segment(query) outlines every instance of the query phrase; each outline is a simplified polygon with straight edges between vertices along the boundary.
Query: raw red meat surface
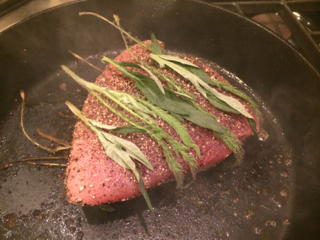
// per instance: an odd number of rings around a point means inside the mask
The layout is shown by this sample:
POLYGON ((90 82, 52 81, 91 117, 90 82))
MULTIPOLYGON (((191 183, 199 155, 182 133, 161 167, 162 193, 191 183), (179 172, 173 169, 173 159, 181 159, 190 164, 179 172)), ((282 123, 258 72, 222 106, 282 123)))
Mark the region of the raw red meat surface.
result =
MULTIPOLYGON (((76 124, 73 136, 73 142, 68 164, 66 171, 66 178, 65 182, 68 201, 72 203, 78 203, 92 205, 96 205, 109 202, 125 201, 141 194, 133 173, 130 170, 124 169, 106 155, 97 137, 80 119, 76 124)), ((148 169, 137 162, 138 167, 142 173, 143 179, 147 189, 153 187, 173 178, 173 174, 169 170, 162 150, 153 139, 148 136, 141 133, 134 134, 117 134, 120 136, 135 143, 147 157, 154 167, 154 172, 148 169)), ((224 159, 232 153, 223 143, 223 142, 215 137, 212 131, 197 126, 185 120, 184 124, 193 140, 199 146, 202 158, 197 158, 198 167, 199 171, 206 169, 216 164, 224 159)), ((170 70, 163 70, 179 82, 183 84, 185 88, 195 95, 198 103, 208 111, 218 117, 221 123, 237 135, 241 141, 253 134, 245 117, 240 115, 232 114, 228 114, 216 109, 211 105, 194 89, 192 85, 170 70)), ((107 65, 105 71, 97 78, 96 83, 105 87, 116 90, 125 92, 139 96, 141 95, 136 88, 132 80, 123 75, 111 65, 107 65)), ((82 110, 87 118, 95 119, 105 124, 117 126, 127 125, 127 123, 108 110, 97 100, 93 96, 89 95, 84 104, 82 110)), ((204 69, 209 76, 213 76, 220 81, 226 81, 219 73, 195 58, 185 57, 190 61, 204 69)), ((148 51, 138 45, 136 45, 130 48, 134 55, 139 57, 146 62, 152 64, 148 51)), ((180 141, 174 130, 166 123, 160 119, 155 120, 163 129, 175 139, 180 141)), ((114 59, 119 62, 124 61, 134 61, 128 52, 124 51, 114 59)), ((177 160, 183 167, 187 174, 189 169, 186 163, 179 157, 177 160)), ((253 115, 251 108, 246 105, 247 110, 253 115)), ((191 149, 191 153, 196 157, 195 151, 191 149)), ((146 44, 151 44, 147 40, 146 44)))

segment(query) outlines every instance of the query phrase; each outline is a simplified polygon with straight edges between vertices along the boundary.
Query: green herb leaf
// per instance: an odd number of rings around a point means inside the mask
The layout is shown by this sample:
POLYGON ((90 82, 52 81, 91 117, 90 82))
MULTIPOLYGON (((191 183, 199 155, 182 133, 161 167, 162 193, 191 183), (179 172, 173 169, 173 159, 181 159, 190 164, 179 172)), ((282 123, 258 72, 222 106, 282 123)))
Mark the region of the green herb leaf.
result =
POLYGON ((248 118, 253 118, 249 112, 246 109, 239 101, 234 98, 223 94, 212 88, 207 84, 204 82, 203 81, 202 85, 205 89, 214 95, 214 96, 228 104, 228 105, 248 118))
MULTIPOLYGON (((153 167, 149 161, 146 157, 136 145, 131 142, 106 132, 102 131, 101 134, 102 134, 104 138, 122 148, 125 149, 128 154, 133 157, 140 162, 153 171, 153 167)), ((91 119, 87 119, 87 121, 93 125, 95 127, 97 127, 101 129, 105 129, 112 130, 120 128, 108 125, 103 124, 95 120, 91 119)), ((139 128, 134 128, 137 129, 139 128)))
POLYGON ((144 129, 131 126, 120 126, 113 130, 114 131, 118 133, 128 134, 131 133, 142 133, 146 134, 148 132, 144 129))
POLYGON ((155 55, 151 53, 150 56, 151 58, 160 64, 160 63, 165 65, 172 69, 183 77, 191 82, 200 94, 207 98, 206 93, 203 88, 199 85, 199 80, 202 81, 199 78, 187 70, 183 67, 181 67, 181 66, 166 60, 161 58, 159 55, 155 55))
POLYGON ((141 173, 136 167, 135 163, 131 160, 130 155, 123 151, 113 145, 106 145, 107 142, 102 140, 103 139, 99 137, 100 141, 101 141, 107 155, 114 160, 120 165, 124 168, 131 169, 134 174, 139 184, 139 188, 150 210, 153 211, 153 208, 150 201, 149 197, 146 192, 144 183, 142 178, 141 173))
POLYGON ((255 136, 258 137, 257 129, 255 120, 251 118, 247 118, 247 119, 249 123, 250 127, 252 130, 255 136))
POLYGON ((88 119, 89 122, 93 125, 102 129, 112 130, 113 131, 119 133, 146 133, 146 131, 145 129, 132 126, 113 126, 102 124, 102 123, 92 119, 88 119))
POLYGON ((228 83, 226 82, 222 82, 215 79, 211 78, 206 74, 204 70, 198 67, 193 67, 187 66, 187 68, 201 79, 208 84, 222 89, 235 95, 239 97, 249 104, 251 107, 256 116, 259 118, 261 117, 261 114, 257 106, 252 100, 252 99, 243 92, 232 86, 228 83))
POLYGON ((151 42, 150 49, 153 54, 162 54, 162 50, 160 45, 157 39, 156 38, 154 33, 152 31, 151 36, 151 42))
POLYGON ((185 60, 173 55, 167 55, 157 54, 157 56, 163 59, 167 60, 171 62, 175 62, 185 65, 193 67, 199 67, 195 65, 194 64, 187 60, 185 60))
MULTIPOLYGON (((122 62, 117 63, 120 65, 118 66, 125 67, 131 67, 135 68, 142 69, 141 65, 140 65, 136 63, 124 61, 122 62)), ((105 63, 104 59, 102 59, 102 62, 105 63)))
POLYGON ((163 94, 165 94, 165 92, 163 86, 161 82, 158 78, 158 77, 153 74, 150 70, 143 66, 140 67, 144 68, 142 69, 146 71, 155 82, 163 94))
POLYGON ((128 153, 127 153, 120 148, 120 147, 113 143, 108 140, 103 133, 103 132, 98 130, 94 128, 91 128, 97 135, 102 145, 107 156, 108 156, 112 159, 123 168, 130 169, 130 167, 127 163, 127 162, 132 161, 128 153))
POLYGON ((203 90, 205 89, 219 99, 223 101, 231 107, 242 114, 248 118, 253 118, 251 115, 239 101, 232 97, 230 97, 219 92, 213 88, 210 87, 207 83, 203 81, 197 76, 192 73, 185 68, 180 66, 180 65, 173 63, 162 58, 163 55, 158 55, 150 54, 151 58, 158 62, 161 62, 167 66, 171 68, 186 79, 188 80, 196 87, 197 91, 207 99, 208 98, 206 92, 203 90))
POLYGON ((184 121, 184 118, 179 115, 180 114, 176 114, 172 112, 170 114, 176 119, 181 122, 184 121))
POLYGON ((178 114, 182 117, 194 123, 199 126, 213 130, 215 132, 220 132, 222 133, 226 131, 223 126, 214 119, 212 115, 204 112, 185 102, 178 97, 171 91, 165 88, 166 94, 162 95, 158 88, 154 86, 154 83, 150 82, 144 82, 142 79, 142 82, 136 82, 136 86, 149 101, 155 105, 156 105, 163 109, 173 113, 178 114), (164 95, 166 97, 160 97, 164 95))
MULTIPOLYGON (((198 66, 193 67, 191 66, 185 66, 188 70, 197 76, 202 80, 208 84, 216 86, 213 83, 212 79, 209 77, 203 69, 198 67, 198 66)), ((221 85, 217 86, 218 87, 221 85)))
POLYGON ((154 212, 152 205, 146 190, 145 189, 145 185, 143 180, 142 177, 141 173, 139 169, 135 169, 137 170, 134 172, 139 184, 139 188, 148 206, 152 213, 153 212, 154 212))
POLYGON ((207 93, 208 98, 207 99, 212 105, 218 109, 222 110, 222 111, 231 113, 240 114, 240 113, 233 108, 231 107, 223 101, 219 99, 215 96, 210 93, 207 93))
POLYGON ((157 76, 168 83, 170 90, 174 91, 177 94, 191 100, 195 100, 195 97, 189 92, 183 89, 178 82, 174 81, 171 76, 166 76, 160 71, 156 68, 148 65, 144 63, 142 63, 146 66, 154 73, 158 75, 157 76))
POLYGON ((120 147, 120 149, 125 149, 125 152, 130 156, 134 158, 140 162, 151 170, 154 170, 153 167, 149 161, 146 157, 137 146, 133 143, 124 139, 111 134, 103 131, 101 133, 105 139, 115 144, 115 146, 120 147))

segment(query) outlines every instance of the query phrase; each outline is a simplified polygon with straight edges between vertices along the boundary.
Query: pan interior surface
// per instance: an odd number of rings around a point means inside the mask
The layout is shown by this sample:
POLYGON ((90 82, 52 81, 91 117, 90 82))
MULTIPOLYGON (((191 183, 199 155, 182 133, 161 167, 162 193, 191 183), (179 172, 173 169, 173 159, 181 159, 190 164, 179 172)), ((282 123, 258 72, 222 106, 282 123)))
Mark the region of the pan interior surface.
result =
MULTIPOLYGON (((17 237, 26 236, 31 238, 45 236, 57 239, 69 236, 84 234, 85 238, 100 239, 105 237, 127 239, 134 237, 146 239, 155 237, 162 238, 221 238, 232 237, 241 238, 259 236, 271 238, 283 235, 290 217, 290 203, 292 188, 292 162, 287 144, 279 125, 274 123, 275 119, 265 106, 261 105, 265 119, 263 127, 268 134, 260 136, 260 141, 255 138, 248 139, 245 143, 246 156, 242 164, 234 167, 235 160, 233 156, 212 169, 198 174, 197 180, 190 188, 180 191, 175 188, 175 183, 167 183, 148 191, 155 210, 154 214, 149 211, 141 197, 126 202, 111 204, 115 211, 110 213, 104 211, 97 207, 86 206, 82 207, 67 203, 63 185, 64 168, 22 165, 14 166, 1 172, 3 181, 0 198, 3 204, 2 215, 3 221, 2 230, 7 237, 11 231, 17 237)), ((68 100, 80 108, 87 95, 86 91, 68 78, 66 74, 59 70, 52 76, 37 84, 27 92, 24 119, 26 132, 35 133, 37 129, 70 142, 72 138, 72 132, 76 119, 63 103, 68 100)), ((19 123, 20 115, 19 99, 1 126, 1 135, 5 136, 3 148, 8 151, 0 156, 6 162, 33 156, 40 157, 48 155, 45 151, 38 149, 24 137, 19 123)), ((84 63, 76 61, 69 65, 78 75, 95 80, 97 73, 84 63)), ((252 90, 242 85, 237 78, 220 68, 219 69, 232 84, 252 95, 252 90)), ((105 53, 89 57, 88 61, 98 63, 102 56, 114 57, 114 53, 105 53)), ((51 142, 36 135, 34 136, 41 144, 51 146, 51 142)), ((214 68, 218 69, 214 64, 210 64, 214 68)))
POLYGON ((176 191, 174 183, 167 183, 148 191, 156 213, 149 213, 142 197, 125 202, 113 204, 115 211, 108 213, 97 207, 71 205, 67 203, 64 188, 64 168, 26 165, 15 165, 0 172, 0 233, 1 239, 23 238, 28 239, 94 239, 112 238, 121 239, 195 239, 303 239, 306 233, 303 229, 308 229, 308 236, 316 236, 320 216, 314 213, 319 207, 319 176, 316 171, 320 154, 315 145, 319 140, 319 125, 316 120, 320 118, 317 110, 320 106, 320 77, 301 56, 275 36, 243 18, 218 8, 194 1, 164 1, 160 3, 145 1, 102 1, 95 0, 68 5, 43 13, 0 34, 0 46, 11 46, 0 52, 0 60, 4 67, 0 69, 1 85, 0 91, 1 103, 0 131, 1 141, 0 164, 24 158, 50 156, 45 151, 38 149, 25 138, 20 128, 20 105, 19 90, 24 89, 26 93, 25 122, 26 131, 44 145, 50 146, 52 143, 39 137, 35 129, 71 142, 73 128, 77 120, 70 113, 64 103, 67 99, 80 108, 88 93, 75 83, 66 80, 66 76, 60 69, 60 65, 65 64, 74 70, 85 79, 94 81, 99 72, 76 60, 67 51, 75 52, 102 68, 100 60, 102 56, 115 57, 124 47, 118 31, 97 19, 77 16, 80 11, 93 11, 112 19, 112 14, 118 14, 122 20, 122 26, 141 39, 148 39, 149 30, 155 32, 158 38, 166 43, 168 50, 180 54, 189 54, 203 59, 213 67, 218 69, 230 82, 253 97, 261 107, 265 120, 262 126, 270 136, 260 141, 252 137, 245 141, 246 156, 242 164, 233 167, 234 159, 230 157, 215 167, 198 174, 197 180, 188 190, 176 191), (46 24, 47 31, 36 31, 46 24), (303 223, 311 218, 308 225, 303 223), (303 206, 304 214, 299 211, 303 206), (10 72, 3 69, 15 69, 10 72), (296 226, 303 228, 300 232, 296 226), (23 37, 24 41, 17 41, 23 37))

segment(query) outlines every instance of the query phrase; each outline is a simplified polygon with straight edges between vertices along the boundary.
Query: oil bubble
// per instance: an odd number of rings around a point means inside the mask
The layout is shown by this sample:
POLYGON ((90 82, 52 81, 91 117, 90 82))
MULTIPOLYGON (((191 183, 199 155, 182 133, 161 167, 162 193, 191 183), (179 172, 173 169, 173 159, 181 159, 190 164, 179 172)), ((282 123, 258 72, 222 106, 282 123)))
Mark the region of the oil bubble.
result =
POLYGON ((265 130, 261 128, 258 134, 258 139, 261 141, 266 141, 267 140, 269 136, 266 130, 265 130))
POLYGON ((291 159, 287 159, 286 158, 285 163, 287 166, 291 165, 292 161, 291 159))
POLYGON ((283 197, 287 197, 288 195, 288 191, 284 189, 285 190, 281 190, 280 193, 280 195, 283 197))
POLYGON ((245 215, 245 219, 247 220, 251 220, 255 214, 256 213, 252 210, 248 210, 247 215, 245 215))
POLYGON ((288 172, 285 170, 283 170, 280 174, 281 177, 286 177, 284 178, 288 177, 288 172))
POLYGON ((254 228, 255 234, 259 235, 263 234, 263 229, 259 227, 255 227, 257 228, 254 228))
POLYGON ((266 220, 265 226, 276 227, 277 226, 277 222, 275 221, 268 220, 267 222, 266 220))

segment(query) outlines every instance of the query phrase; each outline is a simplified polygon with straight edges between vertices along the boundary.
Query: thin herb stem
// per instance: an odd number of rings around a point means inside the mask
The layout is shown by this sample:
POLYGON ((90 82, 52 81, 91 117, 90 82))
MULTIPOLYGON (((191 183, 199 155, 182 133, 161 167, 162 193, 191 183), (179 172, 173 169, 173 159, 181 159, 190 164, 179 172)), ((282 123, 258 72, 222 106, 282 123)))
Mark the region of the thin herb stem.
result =
POLYGON ((55 153, 62 150, 66 150, 72 148, 70 147, 59 147, 52 149, 45 147, 38 143, 29 136, 25 130, 23 120, 24 112, 25 98, 25 94, 23 90, 20 90, 20 94, 22 99, 21 114, 21 127, 25 136, 35 145, 42 149, 43 149, 49 152, 54 154, 55 153))
POLYGON ((48 160, 67 160, 67 158, 65 157, 40 157, 36 158, 26 158, 22 159, 7 163, 3 164, 0 168, 0 169, 4 169, 9 167, 15 164, 20 163, 31 161, 48 160))
POLYGON ((98 14, 90 12, 80 12, 79 14, 80 16, 85 15, 91 15, 101 19, 107 22, 111 25, 116 28, 120 31, 127 35, 128 37, 137 43, 146 48, 149 49, 149 47, 142 42, 135 38, 130 34, 106 18, 98 14))
POLYGON ((103 70, 95 66, 80 56, 78 54, 74 53, 73 52, 69 50, 69 51, 73 56, 86 63, 90 66, 101 72, 103 72, 103 70))
POLYGON ((67 167, 67 164, 53 163, 46 163, 42 162, 38 163, 34 162, 26 162, 27 164, 34 165, 40 165, 53 167, 54 166, 63 167, 67 167))
POLYGON ((42 132, 38 129, 36 130, 38 134, 42 137, 47 139, 51 141, 67 147, 70 147, 71 149, 71 144, 62 140, 46 134, 42 132))
MULTIPOLYGON (((148 69, 153 73, 157 75, 163 80, 167 82, 171 88, 171 89, 175 88, 178 92, 186 95, 190 98, 192 99, 196 99, 195 98, 192 94, 185 90, 180 87, 179 84, 174 81, 160 72, 160 71, 144 62, 139 58, 134 55, 131 51, 125 38, 123 31, 120 30, 121 29, 122 29, 120 25, 120 18, 116 15, 114 15, 114 18, 122 37, 126 48, 130 55, 138 62, 144 67, 148 69)), ((151 49, 145 45, 146 46, 143 46, 149 50, 151 49)))

